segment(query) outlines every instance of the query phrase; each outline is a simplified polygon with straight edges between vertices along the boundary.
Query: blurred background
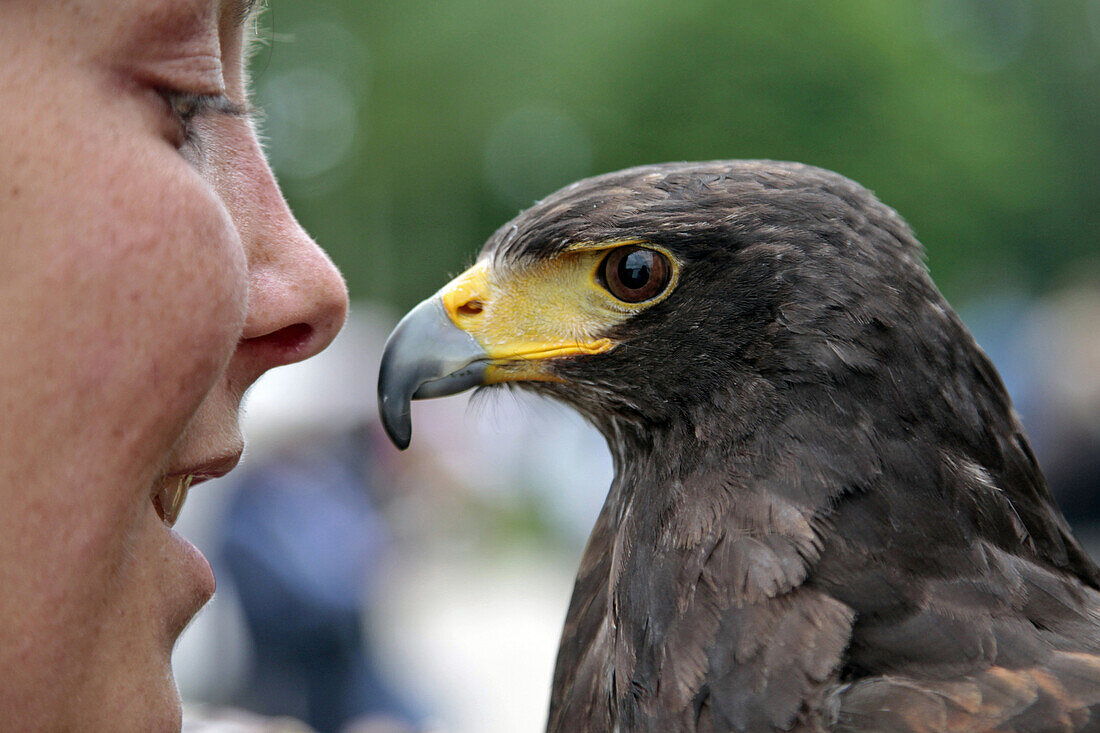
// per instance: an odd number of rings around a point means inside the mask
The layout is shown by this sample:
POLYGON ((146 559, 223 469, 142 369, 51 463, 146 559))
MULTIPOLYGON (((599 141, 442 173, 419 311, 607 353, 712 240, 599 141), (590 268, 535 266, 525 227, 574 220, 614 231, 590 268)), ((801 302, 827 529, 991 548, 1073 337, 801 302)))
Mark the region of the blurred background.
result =
POLYGON ((182 639, 175 658, 191 727, 249 730, 252 721, 228 707, 301 719, 319 731, 537 731, 543 727, 554 655, 577 560, 612 473, 603 440, 564 408, 505 394, 468 406, 466 396, 414 405, 414 444, 401 455, 382 438, 373 407, 380 345, 399 315, 470 264, 485 238, 520 210, 575 179, 642 163, 756 157, 797 160, 834 169, 868 186, 909 221, 926 247, 932 275, 1002 372, 1052 484, 1081 534, 1092 544, 1100 518, 1100 215, 1100 0, 926 0, 751 3, 743 0, 559 0, 553 3, 478 0, 371 2, 352 0, 269 0, 251 69, 271 161, 294 211, 346 274, 354 306, 350 327, 320 359, 268 375, 246 402, 249 450, 238 472, 193 492, 180 526, 213 561, 219 580, 218 596, 182 639))

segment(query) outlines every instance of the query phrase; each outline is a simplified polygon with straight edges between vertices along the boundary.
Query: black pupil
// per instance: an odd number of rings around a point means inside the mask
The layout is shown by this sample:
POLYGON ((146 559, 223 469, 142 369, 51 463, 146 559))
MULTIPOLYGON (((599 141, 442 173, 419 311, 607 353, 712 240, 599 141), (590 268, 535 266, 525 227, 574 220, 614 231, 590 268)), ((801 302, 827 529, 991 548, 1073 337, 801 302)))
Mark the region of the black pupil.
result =
POLYGON ((621 259, 617 269, 617 274, 621 283, 628 289, 635 290, 642 288, 649 282, 651 275, 651 264, 652 254, 643 250, 638 250, 621 259))

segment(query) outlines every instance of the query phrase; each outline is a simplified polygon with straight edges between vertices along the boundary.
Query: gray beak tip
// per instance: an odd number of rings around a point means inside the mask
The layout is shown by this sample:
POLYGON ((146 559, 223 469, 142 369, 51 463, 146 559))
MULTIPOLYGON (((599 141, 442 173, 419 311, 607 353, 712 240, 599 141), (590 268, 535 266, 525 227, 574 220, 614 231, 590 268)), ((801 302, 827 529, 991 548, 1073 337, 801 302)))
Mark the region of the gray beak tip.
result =
POLYGON ((451 395, 482 384, 485 371, 485 352, 469 334, 459 329, 451 322, 438 298, 430 298, 419 305, 403 318, 389 338, 384 348, 380 369, 378 388, 378 406, 382 424, 388 436, 398 449, 403 450, 409 446, 411 438, 411 400, 451 395))
POLYGON ((411 416, 409 410, 409 405, 406 401, 404 410, 392 409, 383 395, 379 395, 379 411, 382 417, 382 423, 388 437, 399 450, 407 449, 411 441, 411 416))
POLYGON ((404 450, 410 445, 412 428, 411 421, 411 397, 416 388, 415 377, 411 379, 405 359, 395 358, 395 352, 386 345, 380 367, 380 376, 378 386, 378 407, 381 421, 387 435, 399 450, 404 450))

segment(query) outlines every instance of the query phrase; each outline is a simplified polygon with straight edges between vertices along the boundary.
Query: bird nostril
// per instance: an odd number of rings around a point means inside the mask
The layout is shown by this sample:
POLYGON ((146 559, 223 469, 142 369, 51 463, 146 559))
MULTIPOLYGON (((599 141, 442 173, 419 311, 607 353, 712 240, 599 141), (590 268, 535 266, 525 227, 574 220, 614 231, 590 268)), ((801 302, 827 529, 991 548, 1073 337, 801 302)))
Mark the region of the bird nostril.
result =
POLYGON ((472 316, 480 314, 483 310, 483 303, 478 300, 471 300, 464 304, 460 305, 457 309, 458 313, 463 316, 472 316))

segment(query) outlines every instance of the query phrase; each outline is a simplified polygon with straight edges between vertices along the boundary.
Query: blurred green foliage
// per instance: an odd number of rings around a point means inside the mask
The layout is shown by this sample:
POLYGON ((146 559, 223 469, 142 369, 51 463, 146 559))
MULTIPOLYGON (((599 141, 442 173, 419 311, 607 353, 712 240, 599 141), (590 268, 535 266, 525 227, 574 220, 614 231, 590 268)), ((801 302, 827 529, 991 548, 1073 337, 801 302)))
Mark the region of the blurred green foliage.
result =
POLYGON ((405 308, 430 293, 469 262, 489 234, 534 200, 577 178, 638 164, 671 160, 763 157, 799 160, 836 170, 868 186, 909 220, 928 249, 932 273, 950 300, 1008 286, 1040 291, 1096 256, 1100 210, 1100 0, 837 0, 829 3, 710 0, 560 0, 540 3, 497 0, 366 2, 359 0, 271 0, 259 34, 270 42, 253 58, 254 79, 277 174, 302 222, 331 253, 347 276, 353 297, 405 308))

